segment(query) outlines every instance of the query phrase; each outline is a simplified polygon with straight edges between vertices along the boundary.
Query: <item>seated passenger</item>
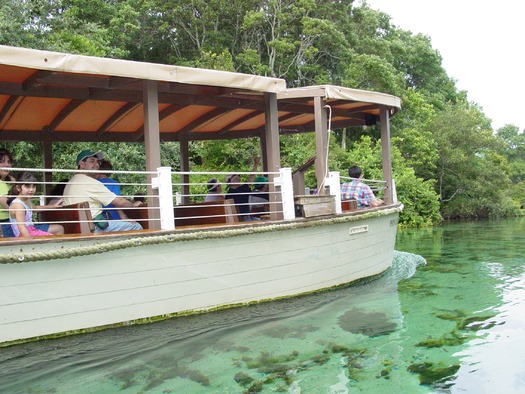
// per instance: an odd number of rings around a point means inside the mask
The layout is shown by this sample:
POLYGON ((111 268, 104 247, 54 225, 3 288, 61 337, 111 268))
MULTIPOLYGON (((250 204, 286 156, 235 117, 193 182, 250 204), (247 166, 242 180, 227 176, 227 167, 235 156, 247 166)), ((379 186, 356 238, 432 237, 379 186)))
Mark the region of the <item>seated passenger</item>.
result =
MULTIPOLYGON (((110 177, 111 173, 104 172, 96 175, 96 179, 100 182, 104 184, 107 188, 117 196, 121 196, 121 189, 118 181, 110 177)), ((109 215, 108 217, 112 220, 116 220, 127 219, 127 216, 122 209, 116 209, 112 203, 103 206, 104 211, 109 215)), ((99 162, 99 169, 103 171, 113 171, 113 166, 108 160, 102 159, 99 162)))
POLYGON ((56 205, 60 199, 61 202, 63 199, 63 192, 68 180, 67 178, 63 178, 54 186, 49 195, 48 198, 47 204, 50 205, 56 205))
MULTIPOLYGON (((10 187, 7 182, 14 181, 14 177, 10 175, 10 171, 6 169, 7 170, 0 170, 0 223, 3 237, 14 237, 9 220, 9 209, 8 198, 10 187)), ((0 151, 0 167, 11 168, 13 160, 11 153, 7 150, 2 148, 0 151)))
POLYGON ((116 207, 121 208, 136 207, 142 204, 138 201, 132 202, 111 192, 100 182, 95 179, 99 165, 99 161, 104 155, 100 152, 95 152, 91 150, 85 150, 78 154, 76 161, 78 169, 86 171, 85 173, 78 173, 73 176, 65 187, 64 194, 64 205, 70 205, 88 201, 95 226, 95 232, 127 231, 132 230, 139 230, 143 228, 139 223, 129 220, 111 220, 102 215, 102 206, 112 203, 116 207))
POLYGON ((222 187, 217 178, 212 178, 207 182, 207 187, 208 193, 205 198, 205 202, 209 202, 222 201, 224 200, 224 196, 222 193, 222 187))
MULTIPOLYGON (((32 220, 33 212, 32 198, 34 198, 37 179, 31 172, 23 172, 17 177, 16 182, 12 187, 10 193, 12 197, 9 200, 10 204, 9 213, 9 218, 14 236, 17 237, 43 236, 50 235, 57 235, 64 234, 64 229, 62 225, 52 224, 34 224, 32 220)), ((62 201, 59 201, 56 205, 42 206, 35 207, 35 210, 59 207, 62 201)))
POLYGON ((376 198, 369 186, 361 182, 363 175, 361 168, 357 166, 353 166, 349 168, 348 173, 349 177, 354 178, 351 182, 346 182, 342 184, 341 191, 341 200, 346 200, 355 199, 358 204, 358 208, 373 207, 377 207, 385 203, 384 201, 376 198))
POLYGON ((250 211, 253 217, 253 213, 267 213, 269 209, 268 179, 263 176, 257 176, 254 181, 254 189, 252 193, 249 197, 250 211))
MULTIPOLYGON (((227 190, 226 199, 233 199, 235 203, 240 216, 239 215, 241 221, 247 221, 252 220, 249 214, 250 209, 249 206, 249 196, 252 191, 249 185, 241 182, 239 174, 231 174, 224 179, 227 185, 227 190)), ((260 158, 255 157, 252 172, 256 171, 260 158)), ((248 183, 252 184, 255 178, 255 174, 250 174, 248 178, 248 183)))

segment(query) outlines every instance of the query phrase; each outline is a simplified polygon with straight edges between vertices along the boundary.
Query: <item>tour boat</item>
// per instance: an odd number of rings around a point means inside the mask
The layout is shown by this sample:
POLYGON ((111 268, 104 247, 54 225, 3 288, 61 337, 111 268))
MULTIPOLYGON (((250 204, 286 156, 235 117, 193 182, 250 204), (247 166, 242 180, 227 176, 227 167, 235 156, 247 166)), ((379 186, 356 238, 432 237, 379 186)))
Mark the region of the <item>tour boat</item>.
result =
POLYGON ((5 346, 26 341, 105 329, 303 295, 377 277, 389 269, 392 264, 398 219, 403 206, 396 199, 390 159, 389 119, 401 108, 399 98, 386 94, 327 85, 288 89, 282 79, 211 70, 84 56, 12 47, 0 46, 0 131, 3 141, 25 141, 42 144, 44 169, 32 169, 42 177, 46 191, 51 187, 53 171, 75 172, 73 168, 56 168, 51 151, 55 142, 118 142, 143 143, 145 151, 143 178, 147 189, 147 206, 136 210, 145 230, 115 233, 93 233, 88 211, 79 206, 68 211, 78 215, 77 227, 64 218, 64 226, 78 229, 59 236, 24 238, 0 238, 0 344, 5 346), (259 137, 262 161, 261 175, 268 176, 270 207, 258 220, 241 221, 231 201, 213 205, 195 202, 191 194, 193 183, 205 175, 190 171, 188 141, 244 138, 259 137), (356 209, 340 198, 341 177, 327 168, 329 129, 356 126, 369 126, 380 123, 382 150, 384 205, 377 208, 356 209), (306 192, 302 172, 280 167, 280 134, 314 132, 316 138, 315 165, 317 195, 306 192), (161 165, 161 143, 167 140, 180 142, 180 172, 161 165))

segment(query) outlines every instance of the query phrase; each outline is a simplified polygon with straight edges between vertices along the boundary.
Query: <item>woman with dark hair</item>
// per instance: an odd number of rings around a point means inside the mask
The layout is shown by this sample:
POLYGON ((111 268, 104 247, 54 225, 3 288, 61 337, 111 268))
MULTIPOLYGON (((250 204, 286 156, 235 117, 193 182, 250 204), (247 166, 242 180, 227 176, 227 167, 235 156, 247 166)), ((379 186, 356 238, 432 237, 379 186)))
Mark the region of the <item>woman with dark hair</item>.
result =
MULTIPOLYGON (((237 209, 240 215, 240 220, 244 221, 259 220, 259 218, 252 218, 249 214, 250 210, 249 205, 249 196, 252 192, 250 185, 254 182, 255 174, 249 174, 247 183, 242 183, 239 174, 232 174, 226 177, 225 181, 227 185, 227 192, 225 198, 234 200, 237 209)), ((259 157, 254 157, 253 167, 251 172, 256 172, 260 159, 259 157)))
MULTIPOLYGON (((9 203, 9 218, 14 236, 19 237, 39 236, 64 234, 64 229, 62 225, 52 224, 34 224, 32 220, 33 210, 32 200, 35 196, 37 179, 32 173, 26 171, 21 173, 17 178, 15 183, 11 189, 11 196, 8 201, 9 203)), ((38 207, 35 209, 41 209, 44 207, 38 207)))
POLYGON ((222 187, 217 178, 212 178, 207 182, 207 187, 208 193, 205 198, 205 202, 209 202, 222 201, 224 200, 224 196, 222 193, 222 187))
POLYGON ((0 221, 3 237, 13 237, 14 235, 12 232, 11 227, 9 223, 9 208, 8 201, 10 187, 7 182, 13 181, 14 179, 10 174, 10 172, 7 168, 11 168, 13 160, 10 152, 6 149, 1 148, 0 151, 0 168, 6 168, 4 169, 0 170, 0 221))

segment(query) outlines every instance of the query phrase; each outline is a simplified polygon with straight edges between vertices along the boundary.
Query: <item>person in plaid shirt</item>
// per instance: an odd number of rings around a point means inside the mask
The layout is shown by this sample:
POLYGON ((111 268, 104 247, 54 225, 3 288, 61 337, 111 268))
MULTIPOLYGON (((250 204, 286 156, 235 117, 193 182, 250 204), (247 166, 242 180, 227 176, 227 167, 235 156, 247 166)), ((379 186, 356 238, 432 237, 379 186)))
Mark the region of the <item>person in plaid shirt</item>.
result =
POLYGON ((348 173, 349 177, 354 178, 351 182, 344 182, 341 189, 341 199, 344 200, 355 199, 358 204, 358 208, 371 207, 376 207, 382 205, 384 201, 375 197, 369 186, 361 182, 361 179, 363 175, 361 168, 357 166, 353 166, 349 168, 348 173))

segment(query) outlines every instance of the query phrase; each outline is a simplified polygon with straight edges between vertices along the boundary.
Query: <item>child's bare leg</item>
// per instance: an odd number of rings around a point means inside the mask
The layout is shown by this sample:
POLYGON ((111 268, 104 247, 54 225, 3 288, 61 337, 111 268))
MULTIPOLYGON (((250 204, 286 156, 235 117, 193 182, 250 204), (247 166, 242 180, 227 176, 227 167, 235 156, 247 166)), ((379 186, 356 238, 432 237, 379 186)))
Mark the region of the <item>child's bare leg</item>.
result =
POLYGON ((62 225, 52 224, 49 227, 48 232, 54 235, 60 235, 64 234, 64 228, 62 225))

